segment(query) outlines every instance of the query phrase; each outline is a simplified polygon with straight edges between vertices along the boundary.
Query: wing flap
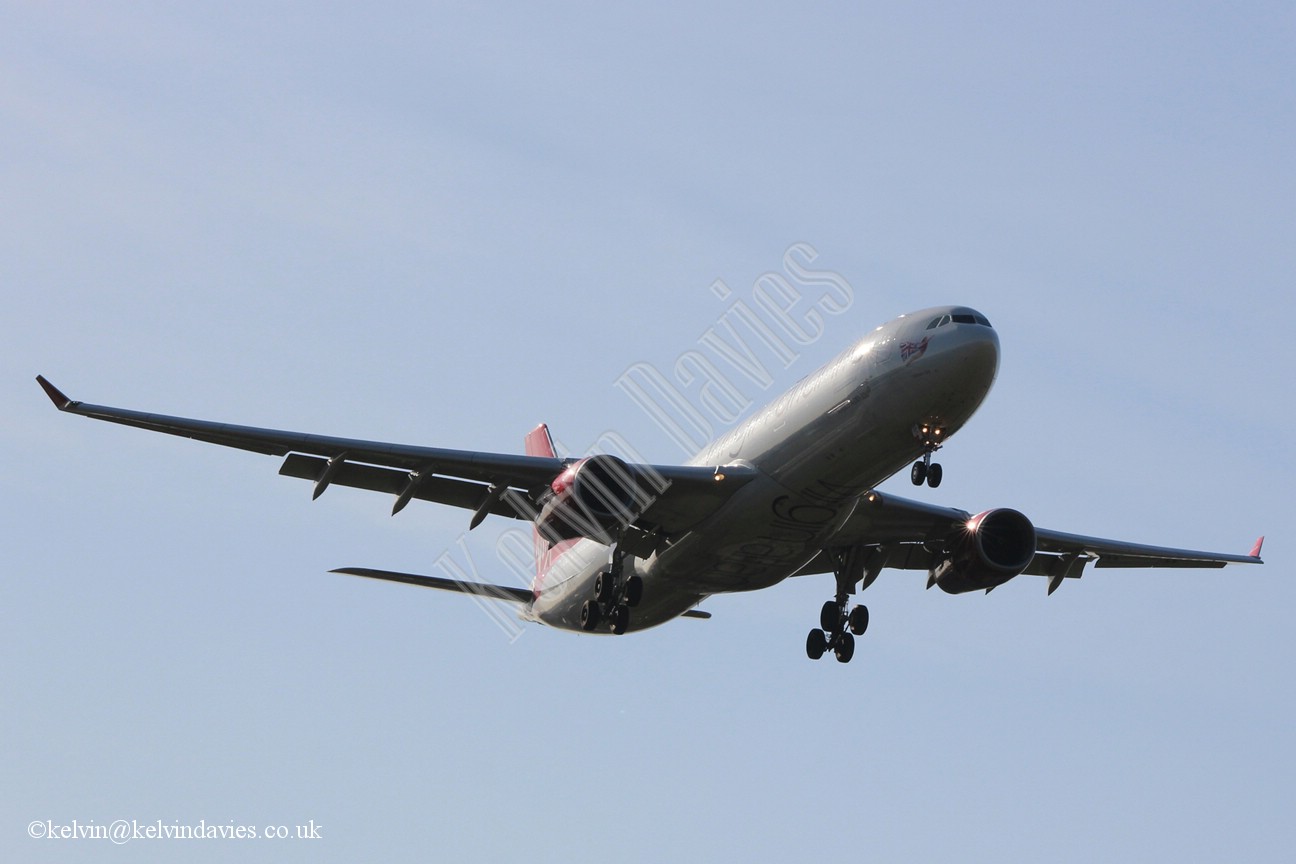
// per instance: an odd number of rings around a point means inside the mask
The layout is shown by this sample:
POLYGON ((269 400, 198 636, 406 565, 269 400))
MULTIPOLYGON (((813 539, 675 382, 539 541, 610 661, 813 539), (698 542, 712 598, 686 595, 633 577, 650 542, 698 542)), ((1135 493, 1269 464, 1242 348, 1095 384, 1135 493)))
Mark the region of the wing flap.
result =
MULTIPOLYGON (((491 493, 487 484, 436 476, 424 476, 419 478, 411 494, 412 498, 468 509, 478 509, 491 493)), ((405 492, 411 481, 410 473, 402 470, 348 462, 338 465, 329 479, 329 483, 399 496, 405 492)), ((299 454, 289 454, 279 469, 280 475, 319 482, 330 463, 327 459, 299 454)), ((519 515, 507 502, 507 498, 500 498, 487 507, 487 513, 518 519, 527 519, 526 515, 519 515)))
POLYGON ((1219 568, 1231 563, 1264 563, 1257 555, 1244 555, 1155 546, 1074 534, 1036 527, 1037 545, 1039 551, 1062 554, 1077 554, 1096 559, 1094 566, 1098 568, 1136 568, 1159 567, 1194 568, 1219 568))

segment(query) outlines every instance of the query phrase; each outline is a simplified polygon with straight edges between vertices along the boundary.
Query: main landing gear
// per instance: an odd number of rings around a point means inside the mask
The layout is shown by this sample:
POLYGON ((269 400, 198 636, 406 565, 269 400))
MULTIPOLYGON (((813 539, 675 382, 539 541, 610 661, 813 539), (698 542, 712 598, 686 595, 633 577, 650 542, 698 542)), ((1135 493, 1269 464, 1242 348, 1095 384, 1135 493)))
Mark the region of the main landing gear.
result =
POLYGON ((914 426, 914 435, 922 445, 924 450, 922 459, 914 463, 911 470, 911 480, 914 486, 921 486, 925 482, 932 488, 938 487, 943 477, 942 465, 931 461, 933 453, 940 449, 944 431, 941 427, 924 423, 914 426))
POLYGON ((627 556, 614 546, 609 566, 599 573, 595 580, 593 597, 585 601, 581 609, 580 622, 582 629, 588 632, 596 630, 603 624, 614 634, 620 635, 627 631, 630 621, 631 609, 640 603, 643 593, 643 579, 635 574, 623 579, 624 561, 627 556))
POLYGON ((817 660, 831 650, 839 663, 847 663, 852 659, 855 647, 855 636, 862 636, 868 628, 869 614, 866 606, 858 605, 848 609, 848 595, 855 593, 855 584, 863 580, 860 591, 869 586, 880 573, 883 555, 880 549, 866 547, 854 547, 846 550, 830 551, 835 560, 834 576, 838 587, 835 598, 824 603, 820 615, 820 627, 809 631, 806 642, 806 653, 810 659, 817 660))
POLYGON ((827 601, 821 609, 820 628, 812 629, 807 636, 806 647, 807 657, 817 661, 830 649, 839 662, 846 663, 852 659, 855 647, 854 636, 863 635, 868 626, 869 614, 866 606, 857 605, 847 613, 845 596, 838 599, 827 601))

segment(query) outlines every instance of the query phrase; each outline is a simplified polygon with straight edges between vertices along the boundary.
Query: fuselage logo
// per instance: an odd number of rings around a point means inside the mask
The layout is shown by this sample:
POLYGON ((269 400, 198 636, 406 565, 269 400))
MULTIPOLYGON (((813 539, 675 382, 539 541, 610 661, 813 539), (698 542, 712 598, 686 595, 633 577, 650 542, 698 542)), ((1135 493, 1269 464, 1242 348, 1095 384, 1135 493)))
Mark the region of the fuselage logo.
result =
POLYGON ((919 358, 924 354, 929 344, 930 336, 925 336, 920 342, 905 342, 900 345, 900 355, 902 362, 909 363, 919 358))

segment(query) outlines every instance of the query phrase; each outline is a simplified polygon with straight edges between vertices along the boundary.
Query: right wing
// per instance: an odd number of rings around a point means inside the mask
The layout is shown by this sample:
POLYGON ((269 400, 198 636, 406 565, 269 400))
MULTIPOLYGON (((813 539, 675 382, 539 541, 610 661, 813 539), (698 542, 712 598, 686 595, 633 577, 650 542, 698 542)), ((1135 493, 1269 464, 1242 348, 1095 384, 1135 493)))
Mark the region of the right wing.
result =
MULTIPOLYGON (((263 454, 286 457, 279 470, 284 475, 313 481, 315 498, 333 483, 396 495, 392 513, 398 512, 412 499, 426 500, 475 511, 469 527, 475 527, 488 513, 531 521, 556 477, 578 460, 413 446, 227 424, 96 405, 70 399, 41 375, 36 379, 59 411, 263 454)), ((636 476, 652 477, 655 485, 651 500, 633 523, 641 538, 658 539, 687 531, 721 505, 756 473, 740 466, 725 467, 648 465, 629 465, 636 476)))

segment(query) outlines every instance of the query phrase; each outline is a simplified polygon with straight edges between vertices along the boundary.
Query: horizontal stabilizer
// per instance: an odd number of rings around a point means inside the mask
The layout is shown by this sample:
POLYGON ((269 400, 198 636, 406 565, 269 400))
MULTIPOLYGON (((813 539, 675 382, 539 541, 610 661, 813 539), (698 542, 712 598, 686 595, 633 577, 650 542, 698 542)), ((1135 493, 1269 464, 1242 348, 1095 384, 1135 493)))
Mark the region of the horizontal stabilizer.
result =
POLYGON ((530 603, 534 597, 531 590, 522 588, 461 581, 452 579, 403 573, 369 568, 348 567, 336 569, 330 572, 409 584, 449 591, 474 595, 514 603, 530 603))

